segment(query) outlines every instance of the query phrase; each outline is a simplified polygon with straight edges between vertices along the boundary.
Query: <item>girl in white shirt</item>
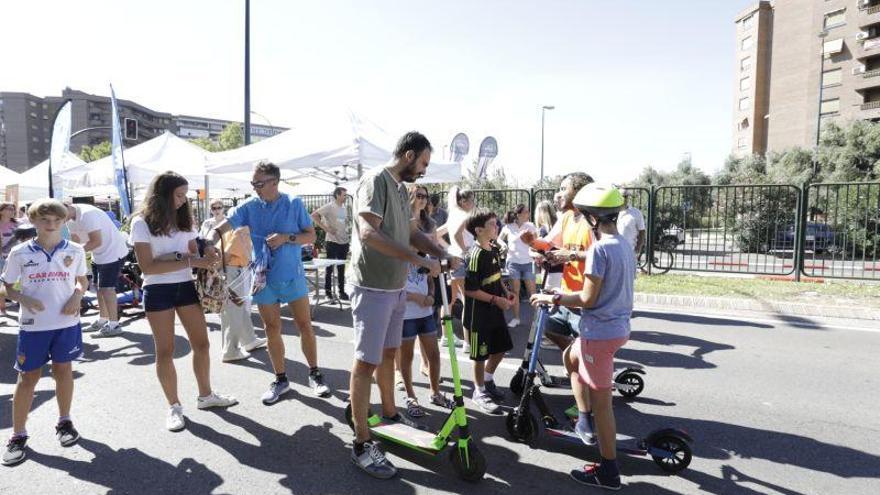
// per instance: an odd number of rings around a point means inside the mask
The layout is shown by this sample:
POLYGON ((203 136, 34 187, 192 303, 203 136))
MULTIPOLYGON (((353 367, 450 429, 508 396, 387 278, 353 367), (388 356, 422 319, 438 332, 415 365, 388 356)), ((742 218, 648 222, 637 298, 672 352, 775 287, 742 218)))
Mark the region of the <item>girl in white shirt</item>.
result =
POLYGON ((187 194, 188 184, 185 178, 176 173, 169 171, 155 177, 149 187, 142 210, 132 220, 131 237, 139 265, 144 275, 144 308, 154 337, 157 374, 170 408, 166 421, 166 428, 171 431, 179 431, 185 427, 185 419, 178 395, 176 370, 173 362, 174 346, 174 320, 176 312, 188 336, 193 353, 193 366, 199 391, 197 405, 199 409, 230 406, 237 403, 235 398, 212 392, 210 380, 209 344, 205 318, 192 277, 192 268, 213 268, 218 262, 217 256, 200 258, 195 240, 196 235, 187 194))
POLYGON ((535 271, 528 247, 519 237, 527 231, 537 236, 538 230, 529 220, 530 211, 525 204, 519 204, 512 212, 512 216, 502 229, 499 235, 499 241, 506 246, 507 255, 506 266, 511 284, 512 292, 514 296, 513 313, 513 318, 508 324, 509 328, 514 328, 520 324, 520 291, 521 281, 525 284, 527 293, 530 298, 536 291, 535 282, 535 271))

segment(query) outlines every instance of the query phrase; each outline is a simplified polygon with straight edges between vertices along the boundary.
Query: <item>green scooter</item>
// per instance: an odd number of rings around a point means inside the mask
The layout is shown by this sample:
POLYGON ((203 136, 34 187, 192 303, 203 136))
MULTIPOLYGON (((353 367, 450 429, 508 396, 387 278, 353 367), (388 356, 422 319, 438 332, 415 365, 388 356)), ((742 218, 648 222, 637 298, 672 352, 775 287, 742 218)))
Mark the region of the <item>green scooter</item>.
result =
MULTIPOLYGON (((440 431, 436 434, 397 423, 389 424, 379 415, 368 412, 368 424, 372 434, 376 437, 431 456, 438 456, 450 446, 449 459, 457 475, 467 481, 476 482, 483 478, 486 471, 486 460, 477 448, 469 430, 462 392, 459 369, 454 345, 452 317, 446 289, 446 277, 449 267, 445 261, 439 277, 439 290, 443 299, 442 329, 446 337, 454 387, 454 407, 446 419, 440 431), (454 430, 458 434, 453 437, 454 430)), ((350 427, 354 429, 350 403, 345 410, 345 418, 350 427)))

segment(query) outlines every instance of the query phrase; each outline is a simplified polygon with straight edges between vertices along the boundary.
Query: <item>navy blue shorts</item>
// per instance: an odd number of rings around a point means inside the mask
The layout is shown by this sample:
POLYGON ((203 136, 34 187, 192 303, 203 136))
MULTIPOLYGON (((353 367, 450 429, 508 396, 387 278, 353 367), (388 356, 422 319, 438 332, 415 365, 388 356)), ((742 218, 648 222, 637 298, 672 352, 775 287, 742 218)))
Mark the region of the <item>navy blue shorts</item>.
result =
POLYGON ((407 319, 403 321, 403 327, 402 340, 410 340, 415 338, 420 335, 426 335, 435 334, 437 330, 436 322, 432 314, 426 317, 411 319, 407 319))
POLYGON ((196 304, 200 304, 200 299, 193 280, 188 282, 157 284, 148 285, 143 288, 143 298, 145 311, 150 312, 161 311, 196 304))
POLYGON ((20 331, 18 335, 16 358, 14 367, 17 371, 26 372, 38 370, 51 360, 55 364, 71 362, 82 354, 82 334, 80 324, 61 329, 44 331, 20 331))
POLYGON ((95 263, 95 270, 97 274, 96 284, 98 288, 116 288, 120 275, 122 266, 125 260, 125 257, 114 262, 103 264, 99 264, 95 263))

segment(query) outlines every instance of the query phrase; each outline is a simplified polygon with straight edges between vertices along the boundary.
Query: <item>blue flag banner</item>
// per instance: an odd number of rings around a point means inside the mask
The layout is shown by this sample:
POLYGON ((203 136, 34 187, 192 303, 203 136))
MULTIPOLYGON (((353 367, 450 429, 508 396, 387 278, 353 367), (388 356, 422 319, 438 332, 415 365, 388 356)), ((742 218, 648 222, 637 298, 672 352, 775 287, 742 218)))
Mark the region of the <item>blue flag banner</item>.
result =
POLYGON ((114 173, 114 178, 120 199, 120 208, 123 216, 128 217, 131 213, 131 206, 130 199, 128 195, 124 159, 122 148, 122 131, 120 122, 117 102, 113 88, 111 84, 112 141, 111 142, 111 157, 114 173))

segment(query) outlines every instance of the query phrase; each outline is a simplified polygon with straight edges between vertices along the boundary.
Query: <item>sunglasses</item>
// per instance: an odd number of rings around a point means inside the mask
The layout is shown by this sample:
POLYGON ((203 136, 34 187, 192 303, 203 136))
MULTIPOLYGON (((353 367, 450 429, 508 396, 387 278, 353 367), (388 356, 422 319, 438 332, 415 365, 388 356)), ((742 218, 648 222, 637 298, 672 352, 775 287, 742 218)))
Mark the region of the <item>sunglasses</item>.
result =
POLYGON ((415 198, 420 199, 427 199, 428 197, 428 195, 423 193, 416 193, 415 196, 415 198))
POLYGON ((270 180, 262 181, 254 181, 250 182, 250 183, 254 189, 261 189, 266 185, 274 181, 278 182, 278 179, 268 179, 270 180))
POLYGON ((223 207, 221 206, 213 206, 215 207, 211 207, 211 209, 212 211, 223 210, 223 207))

